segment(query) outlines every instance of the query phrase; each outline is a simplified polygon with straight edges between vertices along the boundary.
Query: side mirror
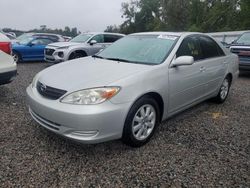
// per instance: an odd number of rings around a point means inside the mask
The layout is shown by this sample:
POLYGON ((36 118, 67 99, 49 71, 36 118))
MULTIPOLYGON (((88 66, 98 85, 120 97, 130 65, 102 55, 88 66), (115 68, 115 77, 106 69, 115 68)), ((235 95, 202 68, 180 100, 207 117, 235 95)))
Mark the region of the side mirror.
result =
POLYGON ((31 47, 35 45, 33 42, 31 42, 26 45, 31 47))
POLYGON ((232 40, 231 44, 235 44, 237 40, 235 39, 236 40, 232 40))
POLYGON ((187 65, 191 65, 194 64, 194 58, 191 56, 181 56, 177 58, 176 58, 172 64, 172 67, 183 66, 187 65))
POLYGON ((97 44, 97 41, 96 40, 92 40, 88 43, 91 45, 97 44))

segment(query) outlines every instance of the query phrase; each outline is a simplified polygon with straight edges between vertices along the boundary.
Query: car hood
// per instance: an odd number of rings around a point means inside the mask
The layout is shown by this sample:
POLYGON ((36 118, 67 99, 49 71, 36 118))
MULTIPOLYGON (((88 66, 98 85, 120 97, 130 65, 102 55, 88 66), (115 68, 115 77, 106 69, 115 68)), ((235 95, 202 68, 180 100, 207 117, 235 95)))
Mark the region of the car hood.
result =
POLYGON ((75 91, 83 89, 92 88, 97 87, 108 86, 117 81, 127 77, 135 74, 139 72, 148 70, 153 66, 147 65, 126 63, 101 59, 94 58, 90 57, 85 57, 87 58, 82 58, 69 61, 50 67, 41 72, 38 77, 39 81, 44 84, 51 87, 69 91, 75 91))
POLYGON ((56 43, 52 43, 47 46, 50 47, 67 47, 70 46, 68 47, 78 45, 82 43, 70 42, 58 42, 56 43))

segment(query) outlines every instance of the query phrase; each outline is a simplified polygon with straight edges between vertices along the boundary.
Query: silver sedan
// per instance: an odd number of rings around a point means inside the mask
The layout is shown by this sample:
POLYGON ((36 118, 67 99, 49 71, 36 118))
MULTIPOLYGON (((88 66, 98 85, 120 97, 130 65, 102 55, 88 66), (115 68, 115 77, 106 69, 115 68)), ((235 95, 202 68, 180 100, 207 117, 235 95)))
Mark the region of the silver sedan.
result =
POLYGON ((37 74, 32 83, 27 89, 27 98, 30 114, 40 125, 51 131, 68 138, 84 143, 97 143, 117 139, 122 139, 124 143, 134 147, 142 146, 150 140, 160 122, 180 112, 205 100, 213 98, 217 103, 224 103, 229 93, 230 87, 238 75, 238 57, 231 53, 209 36, 199 33, 183 33, 153 32, 151 33, 139 33, 130 35, 116 42, 95 56, 77 59, 50 67, 37 74))

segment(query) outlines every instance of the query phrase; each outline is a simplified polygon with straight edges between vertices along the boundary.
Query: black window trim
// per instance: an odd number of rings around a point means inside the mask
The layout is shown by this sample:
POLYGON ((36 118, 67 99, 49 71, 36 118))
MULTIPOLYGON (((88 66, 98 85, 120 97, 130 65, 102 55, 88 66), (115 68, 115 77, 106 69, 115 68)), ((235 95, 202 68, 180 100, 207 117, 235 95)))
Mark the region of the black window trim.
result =
MULTIPOLYGON (((183 38, 183 39, 176 52, 175 53, 175 57, 173 58, 176 58, 176 55, 179 49, 179 48, 182 44, 185 39, 191 37, 198 37, 199 44, 200 44, 200 40, 199 37, 205 37, 209 38, 214 41, 219 48, 221 48, 221 49, 223 53, 223 55, 214 57, 205 58, 193 61, 196 63, 198 63, 202 61, 216 58, 221 58, 226 56, 225 52, 224 51, 216 41, 211 37, 206 35, 200 34, 192 34, 190 35, 189 35, 183 38)), ((202 49, 201 47, 201 50, 203 53, 202 49)), ((171 62, 170 64, 172 64, 171 62)))
MULTIPOLYGON (((207 35, 197 34, 200 36, 198 37, 203 37, 211 39, 216 45, 217 47, 217 51, 219 55, 218 48, 220 48, 223 53, 222 55, 212 57, 201 59, 203 60, 212 59, 216 58, 225 57, 226 55, 224 51, 216 41, 217 40, 215 40, 211 37, 207 35)), ((200 39, 199 40, 200 42, 200 39)), ((202 48, 201 49, 202 51, 202 48)))

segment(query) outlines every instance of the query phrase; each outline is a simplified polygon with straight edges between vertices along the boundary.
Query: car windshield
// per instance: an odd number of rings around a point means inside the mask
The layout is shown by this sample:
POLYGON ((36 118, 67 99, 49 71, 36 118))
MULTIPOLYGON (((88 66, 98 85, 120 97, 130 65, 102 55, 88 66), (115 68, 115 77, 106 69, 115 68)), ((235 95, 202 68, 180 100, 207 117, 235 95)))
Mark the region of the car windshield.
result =
POLYGON ((130 35, 119 40, 110 46, 99 53, 96 57, 124 62, 142 64, 147 64, 154 65, 162 63, 171 51, 172 48, 178 38, 178 37, 171 35, 130 35))
POLYGON ((237 41, 238 44, 245 44, 250 45, 250 33, 244 33, 237 41))
POLYGON ((17 43, 20 43, 18 44, 26 45, 31 42, 34 38, 32 37, 25 37, 17 43))
POLYGON ((82 34, 77 36, 71 40, 70 41, 70 42, 74 42, 83 43, 87 41, 92 35, 90 34, 82 34))

